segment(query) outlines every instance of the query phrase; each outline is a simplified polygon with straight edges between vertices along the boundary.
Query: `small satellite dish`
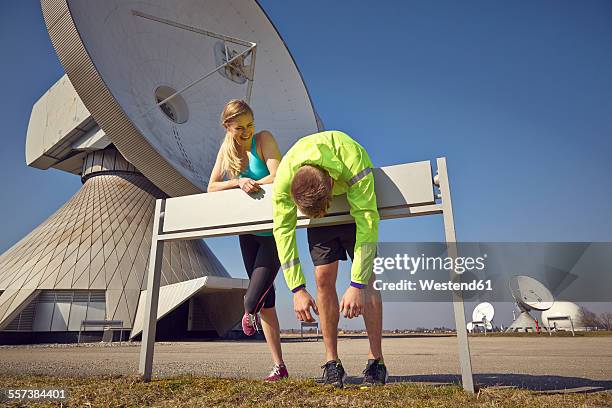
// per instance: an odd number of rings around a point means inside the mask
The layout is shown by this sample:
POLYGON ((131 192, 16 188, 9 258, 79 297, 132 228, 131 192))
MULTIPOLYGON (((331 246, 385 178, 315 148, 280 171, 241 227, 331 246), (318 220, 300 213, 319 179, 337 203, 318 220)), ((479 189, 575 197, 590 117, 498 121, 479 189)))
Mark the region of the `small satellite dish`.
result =
POLYGON ((492 322, 494 315, 494 308, 492 304, 488 302, 483 302, 476 306, 473 312, 472 316, 472 320, 476 322, 492 322))
POLYGON ((486 331, 490 331, 494 328, 493 327, 491 323, 487 321, 486 322, 480 321, 471 321, 466 324, 466 328, 470 333, 474 332, 476 328, 483 328, 486 336, 486 331))
POLYGON ((492 330, 492 322, 494 315, 494 308, 492 304, 488 302, 484 302, 477 305, 474 310, 472 314, 472 328, 483 328, 486 336, 486 332, 492 330))
POLYGON ((532 310, 543 311, 550 309, 554 302, 553 294, 540 282, 535 279, 528 276, 519 275, 511 278, 509 282, 510 291, 517 305, 521 312, 518 317, 506 331, 536 331, 537 327, 536 320, 528 313, 532 310))

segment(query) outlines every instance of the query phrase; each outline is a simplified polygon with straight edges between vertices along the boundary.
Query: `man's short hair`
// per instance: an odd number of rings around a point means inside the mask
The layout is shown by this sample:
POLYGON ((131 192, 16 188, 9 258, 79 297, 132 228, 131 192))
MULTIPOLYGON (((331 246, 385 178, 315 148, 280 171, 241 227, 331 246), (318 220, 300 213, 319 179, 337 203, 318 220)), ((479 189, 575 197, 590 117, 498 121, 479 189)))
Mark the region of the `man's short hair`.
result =
POLYGON ((331 178, 328 172, 317 166, 311 165, 303 165, 295 174, 291 183, 291 194, 296 205, 301 212, 310 218, 319 218, 324 216, 331 202, 332 194, 332 187, 331 178))

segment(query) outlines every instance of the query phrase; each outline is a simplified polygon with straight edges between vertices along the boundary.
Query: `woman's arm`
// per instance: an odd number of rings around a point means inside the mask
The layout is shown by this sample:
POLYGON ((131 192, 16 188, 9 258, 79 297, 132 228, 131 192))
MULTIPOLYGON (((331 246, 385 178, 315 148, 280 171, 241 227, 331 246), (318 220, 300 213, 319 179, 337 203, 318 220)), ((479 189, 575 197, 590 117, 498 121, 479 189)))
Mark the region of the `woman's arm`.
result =
POLYGON ((235 188, 239 188, 248 193, 256 191, 259 189, 258 183, 251 179, 246 177, 240 178, 235 178, 224 182, 221 167, 221 151, 219 151, 212 171, 207 189, 207 192, 215 192, 235 188))
POLYGON ((212 192, 224 190, 239 187, 239 179, 234 179, 223 181, 223 177, 221 169, 221 151, 219 150, 210 178, 207 190, 207 192, 212 192))
POLYGON ((272 134, 268 131, 265 130, 260 132, 261 148, 262 148, 263 158, 270 174, 256 181, 259 184, 270 184, 274 181, 277 169, 281 159, 281 155, 277 143, 272 134))

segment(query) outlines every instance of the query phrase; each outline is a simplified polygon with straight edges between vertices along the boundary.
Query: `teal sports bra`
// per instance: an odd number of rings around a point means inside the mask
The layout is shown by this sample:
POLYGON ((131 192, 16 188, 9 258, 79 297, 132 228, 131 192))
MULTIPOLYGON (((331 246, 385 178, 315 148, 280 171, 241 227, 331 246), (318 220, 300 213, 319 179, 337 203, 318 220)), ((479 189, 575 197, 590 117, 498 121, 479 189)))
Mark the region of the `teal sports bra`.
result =
MULTIPOLYGON (((238 175, 241 177, 245 177, 250 178, 254 180, 258 180, 269 175, 270 173, 264 161, 259 157, 257 153, 256 140, 256 135, 254 135, 250 152, 247 152, 248 160, 248 165, 244 172, 242 172, 238 175)), ((273 236, 272 232, 264 232, 260 233, 256 233, 253 235, 262 236, 273 236)))
POLYGON ((266 164, 257 154, 256 141, 256 135, 254 135, 252 142, 251 151, 247 153, 248 159, 248 165, 244 172, 240 172, 240 177, 246 177, 250 178, 254 180, 258 180, 269 175, 270 174, 266 164))

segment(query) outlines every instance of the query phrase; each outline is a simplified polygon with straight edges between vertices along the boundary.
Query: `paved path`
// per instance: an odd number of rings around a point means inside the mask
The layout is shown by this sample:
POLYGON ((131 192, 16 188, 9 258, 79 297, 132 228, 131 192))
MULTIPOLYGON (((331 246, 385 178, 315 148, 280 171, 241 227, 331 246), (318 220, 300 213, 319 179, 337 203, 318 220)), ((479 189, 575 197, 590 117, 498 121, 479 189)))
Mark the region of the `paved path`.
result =
MULTIPOLYGON (((477 382, 486 385, 518 386, 524 388, 543 390, 561 390, 565 389, 586 390, 612 389, 612 337, 553 337, 544 336, 535 338, 513 337, 479 337, 470 339, 473 367, 477 382)), ((13 374, 44 374, 58 376, 85 376, 135 373, 138 368, 140 344, 74 345, 0 347, 0 373, 13 374)), ((269 370, 271 363, 266 344, 261 341, 212 341, 198 342, 157 343, 153 370, 156 376, 173 376, 188 374, 213 376, 263 378, 269 370)), ((385 338, 383 342, 386 363, 393 381, 415 381, 433 383, 457 381, 458 368, 456 339, 452 337, 417 337, 413 338, 385 338)), ((320 377, 324 354, 322 341, 283 341, 283 352, 291 375, 298 377, 320 377)), ((339 352, 347 372, 357 381, 366 363, 367 339, 340 339, 339 352)))

